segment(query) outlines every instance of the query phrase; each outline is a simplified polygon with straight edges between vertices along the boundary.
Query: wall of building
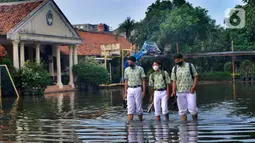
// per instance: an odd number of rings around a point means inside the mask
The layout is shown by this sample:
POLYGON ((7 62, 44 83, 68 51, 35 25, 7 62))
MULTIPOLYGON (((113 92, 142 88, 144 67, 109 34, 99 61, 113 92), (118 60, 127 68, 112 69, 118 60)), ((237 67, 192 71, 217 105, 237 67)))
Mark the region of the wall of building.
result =
POLYGON ((73 35, 72 33, 65 24, 63 20, 61 18, 53 9, 50 5, 49 6, 42 10, 39 14, 34 16, 32 20, 27 23, 28 24, 23 27, 25 28, 22 28, 21 32, 29 33, 33 33, 47 35, 59 36, 68 37, 73 37, 73 35), (46 16, 49 11, 51 11, 53 15, 53 24, 50 26, 48 25, 46 20, 46 16))

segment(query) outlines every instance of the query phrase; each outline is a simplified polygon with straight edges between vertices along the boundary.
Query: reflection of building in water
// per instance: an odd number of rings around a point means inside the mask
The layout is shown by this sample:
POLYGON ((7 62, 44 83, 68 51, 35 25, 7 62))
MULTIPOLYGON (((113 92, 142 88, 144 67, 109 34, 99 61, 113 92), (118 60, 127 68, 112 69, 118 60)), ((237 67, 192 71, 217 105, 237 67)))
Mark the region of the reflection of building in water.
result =
POLYGON ((114 89, 106 90, 108 89, 102 90, 104 96, 108 98, 110 98, 110 103, 111 101, 110 105, 113 106, 117 106, 121 105, 122 101, 122 97, 123 93, 124 90, 121 88, 117 88, 119 89, 114 89))
POLYGON ((48 119, 42 120, 44 119, 39 120, 23 119, 18 119, 16 122, 17 130, 16 128, 17 133, 16 134, 16 142, 20 143, 27 142, 57 142, 61 143, 66 142, 79 142, 77 136, 74 131, 75 130, 71 125, 75 122, 70 121, 54 120, 46 120, 48 119))
POLYGON ((75 96, 75 92, 69 92, 65 93, 61 93, 51 94, 47 94, 44 96, 46 100, 54 101, 57 100, 57 105, 58 113, 61 113, 59 114, 63 113, 63 108, 67 105, 69 105, 69 112, 67 113, 72 113, 73 115, 75 114, 74 105, 75 99, 74 101, 75 96), (64 104, 64 101, 68 101, 70 103, 68 104, 64 104))
POLYGON ((179 127, 179 142, 182 143, 196 143, 198 139, 197 123, 198 122, 193 121, 191 122, 182 122, 179 127))
MULTIPOLYGON (((29 116, 31 115, 26 115, 24 114, 22 118, 16 120, 16 141, 19 142, 57 142, 61 143, 66 142, 80 142, 77 137, 78 136, 74 133, 75 129, 71 125, 76 123, 76 121, 67 119, 54 119, 52 120, 48 118, 44 119, 43 115, 41 118, 34 120, 29 116)), ((46 100, 48 100, 52 101, 56 103, 57 109, 54 114, 62 114, 65 110, 66 112, 66 107, 63 111, 64 105, 69 105, 70 112, 74 114, 74 99, 75 95, 74 91, 69 93, 64 93, 45 95, 46 100), (69 104, 64 103, 64 99, 69 99, 69 104)))

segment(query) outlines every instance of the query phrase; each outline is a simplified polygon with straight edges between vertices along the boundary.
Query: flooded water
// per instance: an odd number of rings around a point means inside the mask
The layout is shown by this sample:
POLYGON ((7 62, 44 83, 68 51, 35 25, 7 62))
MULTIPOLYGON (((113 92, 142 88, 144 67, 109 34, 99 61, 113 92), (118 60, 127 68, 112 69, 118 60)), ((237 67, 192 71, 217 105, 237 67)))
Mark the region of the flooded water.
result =
MULTIPOLYGON (((17 100, 9 98, 2 99, 2 111, 0 111, 0 142, 94 142, 159 142, 180 142, 184 143, 195 142, 255 142, 255 107, 253 103, 255 102, 255 86, 246 84, 236 84, 234 91, 232 84, 210 84, 206 85, 200 85, 197 92, 199 109, 199 121, 193 122, 190 117, 188 122, 180 122, 176 107, 170 110, 170 122, 161 121, 157 123, 154 119, 154 114, 144 112, 144 122, 137 121, 127 122, 127 116, 125 110, 122 109, 121 89, 107 90, 103 90, 96 92, 84 92, 55 94, 42 96, 26 96, 17 100)), ((146 104, 144 108, 146 111, 146 104)))

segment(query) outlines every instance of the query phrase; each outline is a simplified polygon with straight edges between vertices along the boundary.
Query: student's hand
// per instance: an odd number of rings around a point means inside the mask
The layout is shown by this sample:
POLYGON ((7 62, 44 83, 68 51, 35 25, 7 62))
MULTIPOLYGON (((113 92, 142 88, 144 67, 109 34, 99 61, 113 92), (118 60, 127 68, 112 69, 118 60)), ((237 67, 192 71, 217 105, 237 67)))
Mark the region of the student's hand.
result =
POLYGON ((151 96, 149 102, 151 105, 153 102, 153 96, 151 96))
POLYGON ((171 95, 171 97, 173 97, 177 94, 176 93, 174 90, 171 95))
POLYGON ((127 93, 125 91, 123 98, 124 101, 127 97, 127 93))
POLYGON ((142 92, 142 98, 144 98, 145 94, 145 92, 142 92))
POLYGON ((194 94, 195 90, 195 87, 191 87, 190 89, 190 93, 193 94, 194 94))
POLYGON ((170 95, 167 95, 166 98, 168 101, 170 97, 170 95))

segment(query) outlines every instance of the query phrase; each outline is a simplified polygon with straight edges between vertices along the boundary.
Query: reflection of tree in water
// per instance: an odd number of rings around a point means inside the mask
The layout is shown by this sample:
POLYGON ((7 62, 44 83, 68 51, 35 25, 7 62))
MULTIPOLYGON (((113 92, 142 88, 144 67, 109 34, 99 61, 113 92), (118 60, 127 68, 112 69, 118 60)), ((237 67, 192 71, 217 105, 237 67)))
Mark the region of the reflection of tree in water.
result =
MULTIPOLYGON (((58 98, 62 99, 61 96, 55 95, 55 97, 43 99, 45 98, 41 96, 33 96, 25 97, 19 104, 21 108, 18 110, 23 113, 19 115, 19 119, 17 119, 14 125, 16 124, 14 131, 18 131, 13 135, 17 136, 16 140, 19 141, 26 142, 37 141, 37 142, 41 141, 45 142, 46 141, 56 141, 56 140, 64 142, 76 142, 77 138, 75 134, 74 128, 70 126, 76 122, 70 118, 70 120, 66 119, 62 119, 63 112, 58 111, 64 111, 57 108, 65 108, 62 106, 53 106, 59 104, 58 98), (26 101, 26 104, 23 104, 23 101, 26 101)), ((68 110, 72 109, 72 105, 70 104, 71 107, 68 110)))

